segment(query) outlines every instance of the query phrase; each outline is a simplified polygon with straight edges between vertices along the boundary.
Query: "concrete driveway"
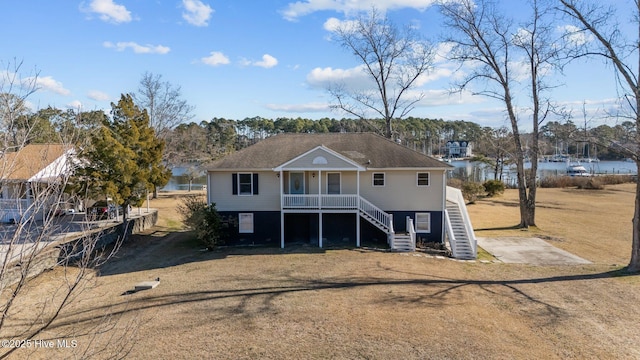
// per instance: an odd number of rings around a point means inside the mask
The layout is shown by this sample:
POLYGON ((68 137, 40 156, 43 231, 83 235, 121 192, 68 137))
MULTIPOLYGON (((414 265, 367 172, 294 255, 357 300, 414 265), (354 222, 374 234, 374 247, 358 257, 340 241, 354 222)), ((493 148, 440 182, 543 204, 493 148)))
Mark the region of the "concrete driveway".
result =
POLYGON ((499 260, 505 263, 512 263, 538 265, 566 265, 589 264, 592 262, 555 247, 543 240, 538 238, 504 237, 499 238, 477 238, 478 246, 490 253, 499 260))

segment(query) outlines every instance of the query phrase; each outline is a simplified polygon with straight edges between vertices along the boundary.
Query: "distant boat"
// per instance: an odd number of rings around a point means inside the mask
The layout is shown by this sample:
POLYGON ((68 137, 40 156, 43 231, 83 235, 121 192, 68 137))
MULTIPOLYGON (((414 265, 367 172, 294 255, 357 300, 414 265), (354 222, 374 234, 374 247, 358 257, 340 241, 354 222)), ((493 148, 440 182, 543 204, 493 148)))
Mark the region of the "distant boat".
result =
POLYGON ((586 168, 579 163, 571 163, 567 165, 566 173, 567 171, 567 176, 576 177, 580 177, 591 176, 591 175, 586 169, 586 168))

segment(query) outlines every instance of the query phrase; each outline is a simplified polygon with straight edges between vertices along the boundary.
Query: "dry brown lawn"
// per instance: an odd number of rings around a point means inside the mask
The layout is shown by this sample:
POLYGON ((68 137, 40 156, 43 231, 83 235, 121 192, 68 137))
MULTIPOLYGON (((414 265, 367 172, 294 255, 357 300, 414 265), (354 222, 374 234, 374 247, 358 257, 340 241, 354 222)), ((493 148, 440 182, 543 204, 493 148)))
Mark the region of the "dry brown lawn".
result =
MULTIPOLYGON (((214 252, 202 252, 186 233, 175 231, 180 225, 175 210, 176 194, 165 194, 151 205, 161 210, 161 224, 150 233, 134 237, 118 254, 117 258, 104 266, 82 294, 43 337, 54 339, 64 336, 78 340, 77 349, 20 349, 14 357, 59 358, 71 356, 91 343, 92 338, 81 331, 110 321, 116 327, 95 342, 109 342, 109 336, 135 327, 136 331, 116 341, 130 348, 129 359, 563 359, 640 359, 640 277, 619 271, 629 260, 631 223, 634 186, 618 184, 597 192, 567 189, 540 189, 537 218, 539 227, 525 232, 510 228, 518 222, 517 194, 512 189, 496 199, 484 199, 468 207, 478 236, 540 235, 556 246, 592 261, 592 265, 549 267, 505 264, 493 261, 460 262, 421 254, 400 254, 368 249, 328 250, 300 247, 285 249, 224 249, 214 252), (161 284, 153 290, 128 293, 137 282, 149 280, 161 277, 161 284)), ((32 293, 43 298, 63 275, 61 268, 38 277, 32 293)))

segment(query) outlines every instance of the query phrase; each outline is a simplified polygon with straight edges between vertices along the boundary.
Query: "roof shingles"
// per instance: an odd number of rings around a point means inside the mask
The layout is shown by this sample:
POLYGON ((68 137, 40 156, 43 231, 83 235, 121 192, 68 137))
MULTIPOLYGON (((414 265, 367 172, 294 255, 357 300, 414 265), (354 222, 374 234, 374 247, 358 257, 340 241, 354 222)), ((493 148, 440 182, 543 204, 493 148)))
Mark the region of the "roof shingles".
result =
POLYGON ((255 144, 214 162, 209 168, 210 170, 237 169, 272 169, 312 149, 322 145, 363 166, 369 168, 448 168, 452 166, 403 146, 381 136, 371 133, 340 133, 296 134, 281 134, 270 137, 255 144))
POLYGON ((0 155, 0 179, 4 180, 15 181, 20 180, 24 181, 30 178, 64 154, 69 147, 61 144, 30 144, 16 152, 11 152, 0 155))

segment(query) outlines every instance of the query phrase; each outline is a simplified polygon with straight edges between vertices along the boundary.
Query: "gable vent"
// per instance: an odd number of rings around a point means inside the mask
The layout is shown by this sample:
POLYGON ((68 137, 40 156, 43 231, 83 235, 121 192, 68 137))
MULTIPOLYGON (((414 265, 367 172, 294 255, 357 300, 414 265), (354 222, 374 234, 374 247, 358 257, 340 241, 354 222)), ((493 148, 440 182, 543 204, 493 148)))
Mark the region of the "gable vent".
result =
POLYGON ((318 156, 313 159, 312 164, 317 165, 329 164, 326 158, 322 156, 318 156))

